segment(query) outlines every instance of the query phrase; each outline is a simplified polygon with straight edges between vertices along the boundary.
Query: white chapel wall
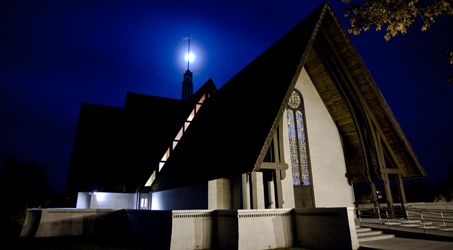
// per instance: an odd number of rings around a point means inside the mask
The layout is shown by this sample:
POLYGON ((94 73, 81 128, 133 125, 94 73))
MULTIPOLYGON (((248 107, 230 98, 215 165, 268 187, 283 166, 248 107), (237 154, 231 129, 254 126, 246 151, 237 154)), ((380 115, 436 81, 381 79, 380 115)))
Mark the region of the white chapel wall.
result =
MULTIPOLYGON (((316 207, 349 207, 353 206, 353 199, 352 186, 349 185, 345 176, 346 169, 341 141, 338 130, 329 113, 308 75, 304 68, 296 84, 296 89, 299 90, 303 97, 306 121, 306 127, 312 175, 312 181, 314 188, 315 203, 316 207)), ((284 114, 283 125, 285 161, 290 164, 290 159, 288 135, 288 130, 286 122, 286 114, 284 114)), ((287 177, 283 182, 285 204, 292 192, 292 186, 291 169, 289 168, 287 172, 287 177)), ((291 205, 294 207, 294 200, 291 205)))
POLYGON ((120 193, 98 192, 93 192, 91 195, 90 207, 88 208, 95 209, 136 209, 136 193, 120 193))
POLYGON ((203 182, 203 183, 177 188, 155 192, 152 193, 152 210, 173 210, 196 209, 208 209, 208 182, 203 182))

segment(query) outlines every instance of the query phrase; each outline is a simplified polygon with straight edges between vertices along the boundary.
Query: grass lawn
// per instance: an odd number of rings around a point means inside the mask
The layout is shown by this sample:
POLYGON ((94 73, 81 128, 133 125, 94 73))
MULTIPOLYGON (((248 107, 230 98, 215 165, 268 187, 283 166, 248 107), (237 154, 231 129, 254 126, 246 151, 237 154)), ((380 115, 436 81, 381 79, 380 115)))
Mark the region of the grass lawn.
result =
MULTIPOLYGON (((8 244, 2 244, 5 246, 9 246, 9 247, 1 249, 36 250, 144 250, 150 248, 144 248, 137 245, 135 246, 131 245, 130 241, 109 238, 91 237, 79 237, 73 236, 71 237, 63 237, 41 238, 18 238, 7 240, 8 244)), ((304 248, 278 248, 272 250, 309 250, 304 248)))
POLYGON ((137 246, 131 245, 131 243, 118 239, 107 238, 91 237, 78 237, 75 236, 71 237, 62 237, 40 238, 18 238, 9 240, 10 244, 6 244, 11 246, 10 249, 31 250, 91 250, 143 250, 148 249, 137 246))

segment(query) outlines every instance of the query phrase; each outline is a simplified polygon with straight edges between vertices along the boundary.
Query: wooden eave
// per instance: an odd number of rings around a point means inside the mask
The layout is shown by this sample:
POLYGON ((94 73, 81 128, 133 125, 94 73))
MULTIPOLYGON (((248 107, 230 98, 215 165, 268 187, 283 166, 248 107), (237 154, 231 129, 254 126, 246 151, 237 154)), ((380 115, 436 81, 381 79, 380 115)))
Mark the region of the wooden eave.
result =
POLYGON ((370 118, 372 123, 375 127, 385 147, 389 149, 390 155, 404 174, 405 178, 414 178, 427 176, 411 146, 389 107, 361 58, 341 25, 329 5, 328 10, 330 14, 326 14, 319 31, 329 40, 332 48, 335 52, 340 63, 347 75, 348 80, 353 88, 348 90, 355 100, 347 100, 336 87, 327 71, 321 63, 319 55, 312 49, 304 66, 327 107, 341 134, 345 142, 350 144, 349 146, 353 151, 353 156, 348 165, 348 169, 349 173, 353 174, 354 181, 363 181, 359 174, 363 169, 363 160, 360 156, 361 151, 358 132, 354 125, 353 116, 346 106, 348 101, 359 105, 370 118))
POLYGON ((342 94, 340 89, 334 82, 321 60, 321 59, 313 48, 310 52, 305 64, 305 68, 319 94, 330 114, 342 137, 344 148, 347 148, 345 155, 346 164, 348 168, 348 172, 352 177, 353 182, 362 182, 366 181, 365 176, 363 173, 364 169, 363 153, 360 144, 360 137, 356 128, 356 124, 346 99, 342 94))

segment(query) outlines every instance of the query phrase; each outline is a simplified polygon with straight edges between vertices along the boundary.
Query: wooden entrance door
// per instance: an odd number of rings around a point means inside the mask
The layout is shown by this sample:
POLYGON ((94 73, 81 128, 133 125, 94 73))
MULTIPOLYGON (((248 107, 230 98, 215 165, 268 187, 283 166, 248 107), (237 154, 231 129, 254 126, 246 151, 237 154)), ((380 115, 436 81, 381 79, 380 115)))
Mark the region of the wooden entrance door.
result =
POLYGON ((295 208, 314 208, 313 189, 314 188, 310 185, 295 185, 294 188, 295 208))

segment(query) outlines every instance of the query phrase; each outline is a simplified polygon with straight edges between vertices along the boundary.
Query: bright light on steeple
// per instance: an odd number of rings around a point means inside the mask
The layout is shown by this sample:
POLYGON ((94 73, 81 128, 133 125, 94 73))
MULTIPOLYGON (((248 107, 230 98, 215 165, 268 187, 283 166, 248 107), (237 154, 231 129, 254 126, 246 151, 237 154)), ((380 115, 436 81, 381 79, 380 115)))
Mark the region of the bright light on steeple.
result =
POLYGON ((185 58, 185 60, 190 62, 194 61, 195 57, 193 53, 186 53, 185 58))

